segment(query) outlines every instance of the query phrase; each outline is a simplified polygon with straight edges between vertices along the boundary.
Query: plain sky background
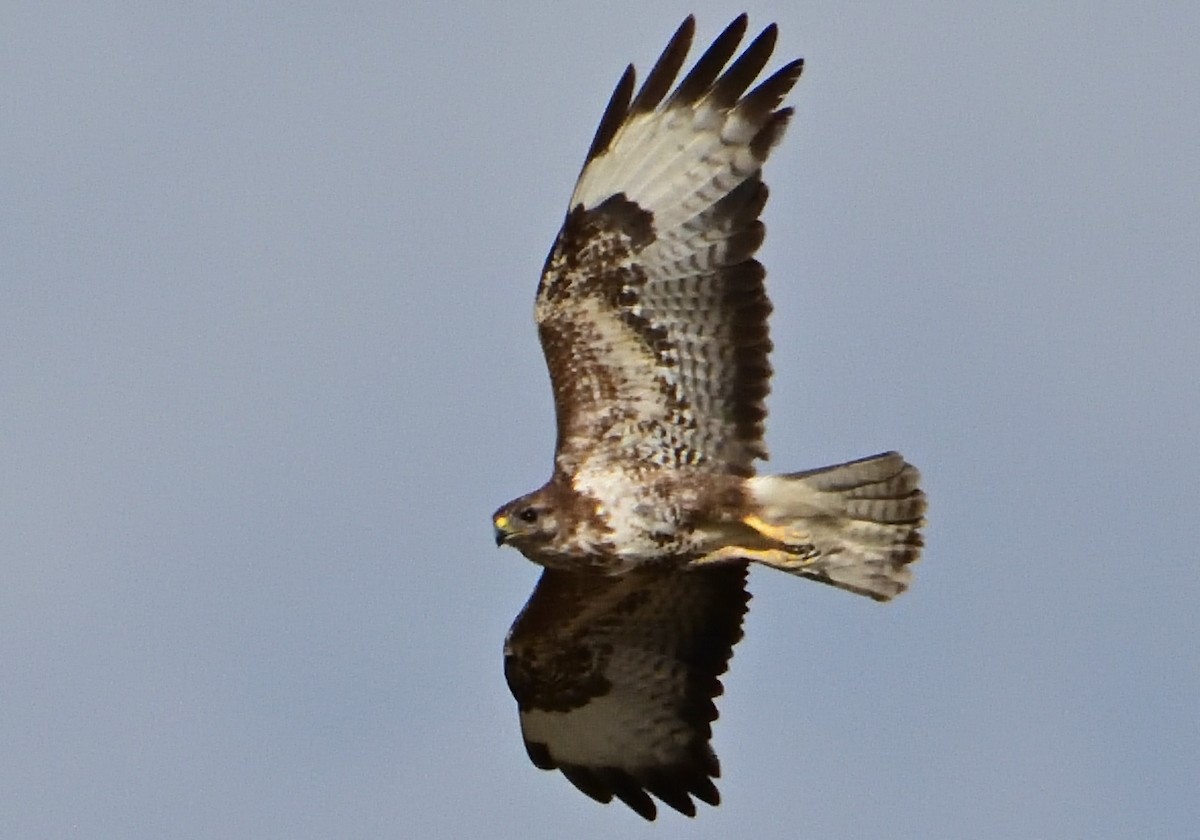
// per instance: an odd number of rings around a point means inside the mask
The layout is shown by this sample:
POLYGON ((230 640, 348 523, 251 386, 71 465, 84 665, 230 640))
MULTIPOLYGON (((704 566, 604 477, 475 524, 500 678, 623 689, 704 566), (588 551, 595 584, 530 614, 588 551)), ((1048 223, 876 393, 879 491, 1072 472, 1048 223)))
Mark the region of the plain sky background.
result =
POLYGON ((733 659, 714 740, 725 770, 722 807, 648 826, 622 806, 599 806, 527 761, 501 670, 501 640, 538 575, 517 553, 492 546, 490 512, 547 477, 554 435, 549 390, 531 319, 535 283, 604 102, 627 61, 645 71, 689 10, 706 43, 743 7, 721 3, 393 3, 3 4, 0 29, 0 838, 117 840, 465 837, 1152 838, 1200 837, 1200 70, 1200 3, 751 2, 751 27, 781 24, 776 60, 806 56, 791 131, 770 162, 765 262, 776 311, 769 468, 800 470, 896 447, 922 468, 931 502, 928 549, 910 593, 886 606, 758 569, 746 637, 733 659))

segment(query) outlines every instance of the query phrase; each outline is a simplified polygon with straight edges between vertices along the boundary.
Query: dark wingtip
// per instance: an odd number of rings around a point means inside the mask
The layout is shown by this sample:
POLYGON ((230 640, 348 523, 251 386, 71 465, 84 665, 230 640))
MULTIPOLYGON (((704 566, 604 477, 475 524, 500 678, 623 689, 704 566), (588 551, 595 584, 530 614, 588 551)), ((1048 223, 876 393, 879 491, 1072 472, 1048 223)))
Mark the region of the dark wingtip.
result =
POLYGON ((802 73, 804 66, 804 58, 798 58, 785 65, 749 92, 739 104, 739 109, 751 116, 765 115, 779 106, 786 95, 795 85, 802 73))
MULTIPOLYGON (((666 99, 668 106, 693 104, 709 94, 720 107, 733 107, 766 65, 775 47, 778 36, 778 27, 774 22, 764 28, 727 69, 726 64, 733 58, 748 28, 748 15, 742 12, 727 26, 700 57, 674 90, 668 94, 690 50, 695 35, 695 19, 692 14, 685 17, 639 89, 635 92, 635 71, 632 63, 625 69, 606 107, 585 159, 585 166, 606 151, 621 128, 630 117, 652 111, 666 99)), ((740 106, 751 113, 768 112, 777 106, 799 77, 805 65, 802 58, 790 62, 744 97, 740 106)))
POLYGON ((633 64, 628 64, 613 92, 603 114, 585 159, 585 165, 606 150, 626 118, 635 83, 635 72, 633 64))
POLYGON ((748 14, 742 13, 730 23, 699 58, 668 100, 672 104, 690 104, 699 100, 718 77, 726 64, 733 55, 745 34, 748 24, 748 14))
POLYGON ((691 47, 695 29, 695 21, 693 15, 688 15, 677 29, 643 83, 628 111, 630 116, 651 112, 660 103, 669 90, 681 68, 691 47))
POLYGON ((762 71, 774 50, 778 34, 778 28, 773 22, 763 30, 721 76, 716 82, 711 93, 713 101, 722 107, 731 107, 762 71))

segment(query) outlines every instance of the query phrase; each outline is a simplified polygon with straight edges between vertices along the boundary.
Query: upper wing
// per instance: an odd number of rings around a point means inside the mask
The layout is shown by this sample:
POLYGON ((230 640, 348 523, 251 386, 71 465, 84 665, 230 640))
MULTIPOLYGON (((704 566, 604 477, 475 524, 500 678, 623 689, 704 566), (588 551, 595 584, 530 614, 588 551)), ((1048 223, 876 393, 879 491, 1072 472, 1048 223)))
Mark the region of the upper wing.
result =
POLYGON ((688 571, 643 567, 617 577, 545 569, 531 598, 510 631, 505 647, 505 675, 520 710, 521 727, 529 757, 540 769, 560 769, 577 788, 604 804, 617 797, 646 819, 655 819, 656 807, 649 793, 687 816, 695 816, 694 797, 715 806, 720 799, 712 779, 719 775, 719 764, 708 742, 717 713, 713 700, 723 690, 719 680, 742 633, 741 624, 750 597, 745 590, 745 564, 688 571))
POLYGON ((770 376, 767 317, 771 307, 763 287, 764 269, 753 257, 765 232, 758 218, 768 196, 760 168, 785 129, 791 110, 777 108, 799 76, 803 63, 796 59, 745 94, 769 59, 776 37, 775 25, 768 26, 726 70, 747 28, 742 14, 716 40, 674 90, 667 95, 686 57, 695 27, 692 17, 684 21, 633 100, 633 68, 627 68, 604 114, 573 195, 567 217, 543 270, 535 312, 554 392, 558 425, 557 465, 572 475, 586 457, 680 465, 749 476, 755 458, 767 455, 761 438, 770 376))

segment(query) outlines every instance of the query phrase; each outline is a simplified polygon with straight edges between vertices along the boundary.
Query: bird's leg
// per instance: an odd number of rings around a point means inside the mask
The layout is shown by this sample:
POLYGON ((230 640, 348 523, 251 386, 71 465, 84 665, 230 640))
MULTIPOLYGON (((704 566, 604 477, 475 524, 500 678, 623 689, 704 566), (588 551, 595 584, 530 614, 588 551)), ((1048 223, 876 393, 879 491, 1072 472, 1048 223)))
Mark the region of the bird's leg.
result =
POLYGON ((811 538, 808 534, 791 529, 785 526, 771 525, 753 513, 742 518, 742 522, 766 538, 780 545, 786 553, 793 555, 793 559, 812 559, 819 553, 811 543, 811 538))
POLYGON ((812 542, 812 537, 805 532, 783 526, 772 525, 755 514, 748 514, 735 520, 752 529, 753 535, 736 531, 726 532, 721 540, 724 544, 690 562, 688 566, 695 567, 740 561, 756 562, 791 572, 810 566, 818 560, 822 553, 812 542))
POLYGON ((750 549, 734 545, 727 545, 708 553, 689 563, 689 567, 697 567, 736 561, 744 561, 757 562, 786 571, 792 572, 812 564, 820 557, 820 553, 812 546, 808 546, 806 552, 801 553, 796 551, 780 549, 750 549))

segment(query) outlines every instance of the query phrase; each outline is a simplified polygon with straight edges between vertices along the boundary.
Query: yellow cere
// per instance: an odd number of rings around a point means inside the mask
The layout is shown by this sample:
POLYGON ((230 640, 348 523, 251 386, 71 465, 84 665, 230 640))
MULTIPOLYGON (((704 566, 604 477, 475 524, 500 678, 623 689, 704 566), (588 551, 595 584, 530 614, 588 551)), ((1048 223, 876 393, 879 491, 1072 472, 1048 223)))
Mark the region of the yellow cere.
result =
POLYGON ((494 526, 498 529, 503 530, 507 530, 509 522, 509 518, 505 515, 500 515, 494 518, 494 526))

